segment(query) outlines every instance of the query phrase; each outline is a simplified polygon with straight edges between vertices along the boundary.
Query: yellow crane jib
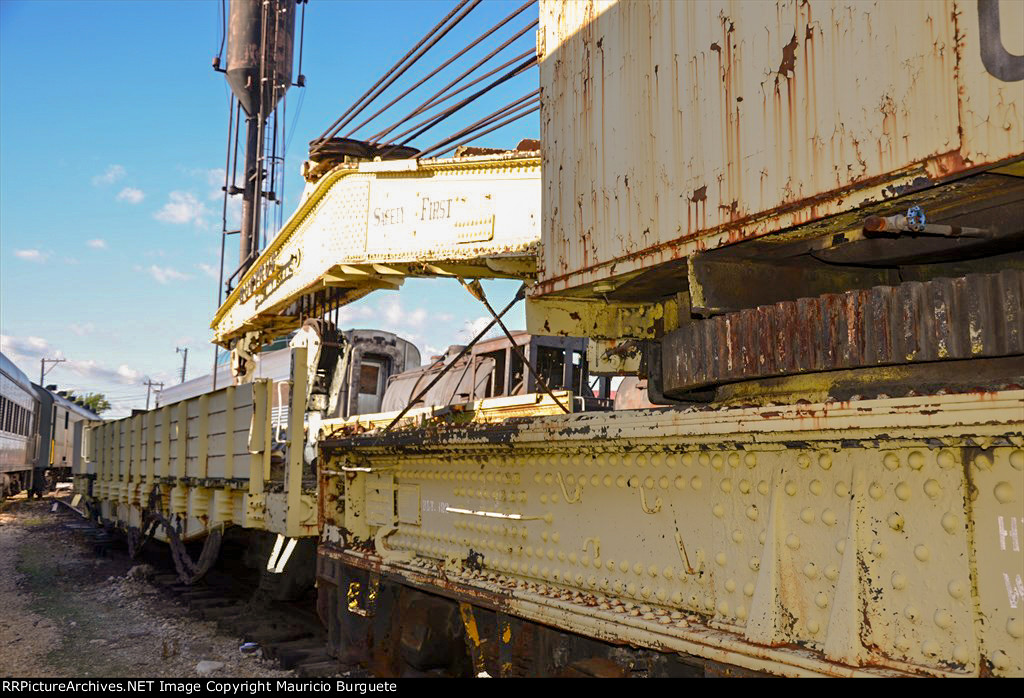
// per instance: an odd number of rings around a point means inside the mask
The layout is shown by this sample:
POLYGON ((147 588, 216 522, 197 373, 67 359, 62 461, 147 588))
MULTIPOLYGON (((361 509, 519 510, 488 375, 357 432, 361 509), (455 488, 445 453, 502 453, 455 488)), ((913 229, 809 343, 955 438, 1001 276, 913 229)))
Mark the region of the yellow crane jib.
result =
POLYGON ((250 332, 265 340, 299 327, 303 302, 328 310, 352 302, 374 290, 398 288, 406 277, 456 276, 478 278, 532 278, 536 271, 536 248, 540 235, 540 154, 536 152, 511 152, 491 155, 424 161, 408 160, 343 163, 308 187, 300 206, 230 294, 213 319, 214 341, 224 347, 250 332))

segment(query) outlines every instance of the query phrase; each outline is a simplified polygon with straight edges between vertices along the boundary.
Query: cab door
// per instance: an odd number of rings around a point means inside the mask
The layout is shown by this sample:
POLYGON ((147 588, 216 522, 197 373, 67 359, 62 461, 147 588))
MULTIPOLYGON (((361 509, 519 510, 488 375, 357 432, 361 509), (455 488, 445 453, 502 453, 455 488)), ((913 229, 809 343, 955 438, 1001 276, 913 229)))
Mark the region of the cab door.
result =
POLYGON ((381 358, 368 355, 364 355, 360 363, 360 370, 357 383, 357 414, 372 414, 380 411, 386 384, 388 362, 381 358))

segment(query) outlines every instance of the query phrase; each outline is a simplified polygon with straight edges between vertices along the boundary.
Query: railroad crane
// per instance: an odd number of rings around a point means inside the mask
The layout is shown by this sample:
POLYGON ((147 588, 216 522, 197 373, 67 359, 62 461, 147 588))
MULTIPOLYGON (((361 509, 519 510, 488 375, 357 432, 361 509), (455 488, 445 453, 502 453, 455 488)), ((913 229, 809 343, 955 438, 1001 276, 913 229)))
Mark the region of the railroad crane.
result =
MULTIPOLYGON (((1024 62, 1021 5, 993 0, 863 4, 810 0, 770 3, 540 2, 537 43, 542 153, 514 151, 438 159, 394 141, 337 139, 331 129, 311 146, 306 197, 275 239, 244 272, 214 318, 215 342, 231 350, 238 382, 247 384, 255 348, 286 332, 307 328, 296 344, 290 431, 315 447, 319 603, 334 655, 390 675, 679 675, 763 672, 785 675, 1024 675, 1024 561, 1018 539, 1024 524, 1024 227, 1024 62), (456 277, 486 302, 474 279, 523 278, 528 332, 587 338, 590 373, 645 377, 654 409, 473 420, 451 413, 414 421, 317 416, 317 381, 331 372, 331 312, 373 290, 397 288, 406 276, 456 277)), ((446 20, 474 5, 460 2, 446 20)))

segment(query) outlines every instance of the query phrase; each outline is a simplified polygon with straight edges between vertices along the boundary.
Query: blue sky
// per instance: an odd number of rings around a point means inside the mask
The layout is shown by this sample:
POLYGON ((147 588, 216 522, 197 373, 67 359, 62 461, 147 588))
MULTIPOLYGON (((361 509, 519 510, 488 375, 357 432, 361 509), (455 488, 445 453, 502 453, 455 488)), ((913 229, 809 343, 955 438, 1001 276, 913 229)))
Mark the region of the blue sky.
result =
MULTIPOLYGON (((219 1, 105 2, 0 0, 0 329, 3 350, 36 382, 41 356, 66 358, 45 380, 76 391, 100 391, 112 396, 119 414, 145 403, 145 379, 174 383, 181 364, 175 347, 190 347, 188 377, 208 372, 213 360, 209 323, 215 310, 220 241, 220 188, 226 143, 228 90, 222 76, 209 68, 220 41, 219 1)), ((288 93, 289 130, 295 128, 288 152, 284 218, 294 209, 303 183, 298 173, 307 142, 317 136, 453 6, 452 2, 312 0, 307 8, 303 67, 308 87, 288 93)), ((378 293, 349 307, 346 326, 375 327, 398 332, 416 343, 425 356, 471 335, 485 313, 453 280, 409 280, 399 293, 378 293)), ((490 0, 479 7, 394 87, 401 90, 523 3, 490 0)), ((460 120, 439 127, 415 143, 423 147, 537 87, 536 68, 490 94, 460 120)), ((537 16, 530 8, 498 34, 409 98, 427 95, 537 16)), ((478 140, 477 144, 511 148, 523 137, 538 137, 539 125, 535 114, 478 140)), ((494 281, 486 284, 495 306, 502 306, 518 284, 494 281)), ((535 45, 532 30, 501 56, 511 58, 535 45)), ((229 238, 226 268, 237 264, 237 239, 229 238)), ((398 119, 407 101, 380 119, 381 126, 398 119)), ((521 306, 512 316, 512 327, 524 326, 521 306)))

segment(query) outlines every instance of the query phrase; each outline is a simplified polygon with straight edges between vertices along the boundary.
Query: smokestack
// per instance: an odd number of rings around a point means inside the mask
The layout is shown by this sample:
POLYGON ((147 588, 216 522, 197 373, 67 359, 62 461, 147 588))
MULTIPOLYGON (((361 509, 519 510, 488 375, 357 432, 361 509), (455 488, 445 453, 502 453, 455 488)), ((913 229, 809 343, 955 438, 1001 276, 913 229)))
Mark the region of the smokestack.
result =
POLYGON ((245 162, 245 181, 239 251, 239 263, 242 275, 255 259, 259 245, 260 212, 265 174, 263 146, 263 131, 267 120, 291 84, 294 47, 296 0, 230 0, 226 75, 229 86, 247 115, 245 162))

